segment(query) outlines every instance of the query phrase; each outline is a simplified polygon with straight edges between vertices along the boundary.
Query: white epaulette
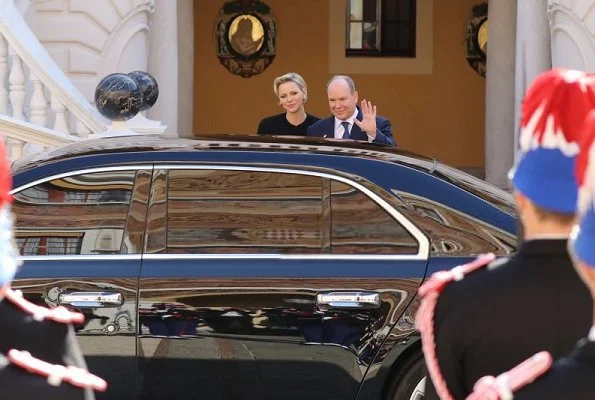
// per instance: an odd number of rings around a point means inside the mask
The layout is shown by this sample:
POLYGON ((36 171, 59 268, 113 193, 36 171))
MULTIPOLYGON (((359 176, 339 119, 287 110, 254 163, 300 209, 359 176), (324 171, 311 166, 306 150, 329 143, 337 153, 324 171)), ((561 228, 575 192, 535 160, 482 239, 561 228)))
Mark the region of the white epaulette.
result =
POLYGON ((33 304, 23 297, 22 292, 9 289, 7 289, 4 296, 4 301, 8 301, 26 313, 30 314, 35 321, 49 320, 61 323, 72 323, 79 324, 84 322, 84 315, 76 312, 72 312, 61 306, 51 309, 33 304))
POLYGON ((531 383, 550 369, 553 363, 553 358, 550 353, 544 351, 536 354, 523 362, 509 371, 495 377, 491 376, 481 377, 474 386, 474 390, 467 398, 467 400, 514 400, 514 392, 531 383))
POLYGON ((29 352, 14 350, 8 351, 7 358, 10 363, 33 374, 46 378, 49 385, 54 386, 58 386, 63 382, 67 382, 74 386, 81 388, 89 388, 96 391, 105 391, 107 387, 106 381, 90 373, 84 369, 76 367, 51 364, 33 357, 29 352))

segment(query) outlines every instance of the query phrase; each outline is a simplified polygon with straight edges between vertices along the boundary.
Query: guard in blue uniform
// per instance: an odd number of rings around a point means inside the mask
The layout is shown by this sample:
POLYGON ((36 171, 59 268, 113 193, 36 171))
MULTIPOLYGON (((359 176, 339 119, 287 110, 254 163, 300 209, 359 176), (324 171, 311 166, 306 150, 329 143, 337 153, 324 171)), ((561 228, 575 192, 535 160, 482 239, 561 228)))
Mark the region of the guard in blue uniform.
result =
MULTIPOLYGON (((551 367, 551 355, 547 352, 538 354, 511 370, 497 377, 484 377, 477 384, 470 400, 555 400, 561 399, 584 400, 591 400, 595 398, 595 322, 587 337, 580 340, 572 352, 561 358, 551 367)), ((584 140, 581 145, 577 165, 577 179, 580 186, 579 193, 579 206, 580 222, 571 235, 569 246, 574 266, 593 296, 593 302, 595 302, 595 131, 595 110, 586 118, 584 140)))
POLYGON ((10 212, 10 197, 9 193, 12 183, 10 169, 2 139, 0 142, 0 399, 36 400, 40 399, 81 400, 94 400, 94 391, 106 391, 106 382, 88 372, 72 327, 72 323, 83 323, 83 314, 71 312, 62 307, 49 309, 32 304, 23 298, 21 293, 10 289, 10 283, 18 268, 17 253, 12 232, 12 216, 10 212))
POLYGON ((423 298, 417 321, 421 334, 426 363, 430 377, 426 385, 426 399, 465 399, 473 390, 474 385, 482 376, 492 376, 507 370, 540 351, 547 350, 556 358, 566 355, 577 341, 590 328, 593 305, 589 293, 574 270, 567 251, 568 237, 574 223, 578 188, 574 176, 574 163, 578 152, 582 123, 588 112, 595 108, 595 81, 585 73, 555 68, 542 74, 532 84, 523 100, 520 139, 521 157, 512 174, 515 198, 522 227, 522 244, 512 258, 492 261, 490 256, 480 258, 472 265, 436 274, 419 290, 423 298))

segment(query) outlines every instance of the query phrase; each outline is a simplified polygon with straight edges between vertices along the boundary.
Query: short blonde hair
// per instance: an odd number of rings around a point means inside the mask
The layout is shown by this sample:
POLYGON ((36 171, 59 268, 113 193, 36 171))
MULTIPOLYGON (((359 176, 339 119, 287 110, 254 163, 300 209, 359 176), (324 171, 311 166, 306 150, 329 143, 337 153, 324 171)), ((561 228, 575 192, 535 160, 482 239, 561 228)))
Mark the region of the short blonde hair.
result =
POLYGON ((303 93, 304 95, 304 101, 307 100, 307 86, 302 76, 294 72, 290 72, 276 78, 275 79, 273 85, 274 93, 278 98, 278 90, 280 85, 288 82, 292 82, 296 84, 303 93))

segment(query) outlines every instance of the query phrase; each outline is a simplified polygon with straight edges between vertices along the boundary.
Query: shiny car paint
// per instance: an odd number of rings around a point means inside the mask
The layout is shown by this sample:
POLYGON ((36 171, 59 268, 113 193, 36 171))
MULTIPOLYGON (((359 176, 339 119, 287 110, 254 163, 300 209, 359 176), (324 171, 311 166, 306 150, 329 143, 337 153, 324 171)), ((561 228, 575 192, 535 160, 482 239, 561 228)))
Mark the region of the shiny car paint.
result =
POLYGON ((91 370, 109 381, 111 389, 97 398, 279 398, 369 399, 386 397, 386 387, 404 361, 419 351, 419 338, 413 326, 418 302, 416 291, 428 273, 456 265, 488 250, 503 255, 513 252, 516 220, 508 202, 473 192, 457 181, 461 176, 442 175, 437 161, 373 145, 305 140, 233 137, 201 140, 167 140, 140 138, 103 139, 55 150, 15 166, 14 188, 17 238, 22 249, 36 246, 42 254, 26 255, 14 285, 32 302, 52 306, 59 304, 62 293, 121 293, 122 304, 105 307, 84 303, 71 306, 88 316, 84 325, 77 327, 78 338, 91 370), (386 217, 400 226, 400 238, 389 243, 371 239, 375 232, 385 230, 386 217), (379 300, 377 305, 344 301, 368 295, 379 300), (378 246, 379 254, 357 253, 367 245, 378 246), (324 304, 320 295, 336 296, 336 303, 324 304), (78 254, 50 255, 45 253, 65 250, 78 254), (348 212, 355 204, 363 217, 348 212), (60 208, 61 202, 70 202, 66 211, 60 208), (351 233, 355 238, 339 239, 351 233))

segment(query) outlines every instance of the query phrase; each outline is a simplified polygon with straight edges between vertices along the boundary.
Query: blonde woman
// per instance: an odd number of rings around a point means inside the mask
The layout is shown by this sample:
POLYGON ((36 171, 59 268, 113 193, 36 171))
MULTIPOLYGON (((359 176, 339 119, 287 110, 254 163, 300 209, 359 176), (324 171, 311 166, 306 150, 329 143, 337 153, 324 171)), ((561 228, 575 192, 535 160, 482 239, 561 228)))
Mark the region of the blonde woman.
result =
POLYGON ((305 81, 299 74, 290 72, 278 77, 274 80, 273 87, 275 94, 278 98, 279 104, 286 112, 262 119, 259 124, 257 133, 260 135, 296 135, 305 136, 308 127, 319 120, 319 118, 306 113, 304 106, 307 100, 307 87, 305 81))

